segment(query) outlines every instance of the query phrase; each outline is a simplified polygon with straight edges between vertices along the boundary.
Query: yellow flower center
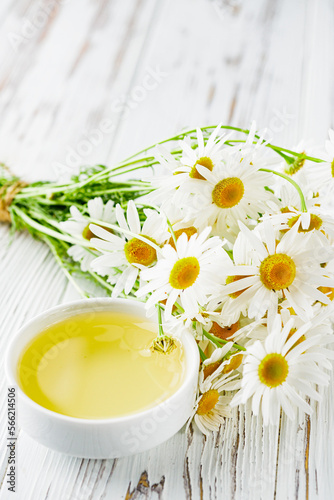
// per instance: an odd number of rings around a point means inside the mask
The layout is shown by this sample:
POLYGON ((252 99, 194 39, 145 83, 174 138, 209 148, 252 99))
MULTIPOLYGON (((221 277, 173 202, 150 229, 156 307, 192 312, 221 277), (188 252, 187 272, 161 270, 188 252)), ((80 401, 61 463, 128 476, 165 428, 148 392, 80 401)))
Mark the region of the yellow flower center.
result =
POLYGON ((200 399, 198 404, 197 413, 199 415, 205 415, 209 413, 216 405, 219 400, 219 395, 218 391, 214 389, 210 389, 210 390, 204 393, 200 399))
POLYGON ((284 169, 285 173, 289 175, 293 175, 299 171, 304 165, 305 163, 305 159, 303 158, 299 158, 297 157, 290 165, 286 165, 284 169))
MULTIPOLYGON (((287 307, 286 310, 289 311, 290 315, 296 315, 296 314, 295 310, 291 307, 287 307)), ((279 303, 278 308, 278 313, 281 314, 281 313, 284 309, 279 303)))
POLYGON ((243 359, 243 355, 241 354, 236 354, 235 356, 231 357, 231 358, 228 364, 224 366, 223 371, 224 374, 230 373, 232 371, 237 369, 241 364, 243 359))
MULTIPOLYGON (((310 223, 308 228, 307 229, 303 229, 301 225, 299 226, 298 231, 299 232, 308 232, 314 230, 319 230, 321 227, 323 222, 321 218, 315 214, 311 214, 310 217, 310 223)), ((292 228, 299 219, 301 215, 297 215, 289 219, 288 222, 289 227, 292 228)))
MULTIPOLYGON (((317 288, 319 289, 318 290, 324 294, 327 295, 330 300, 333 301, 334 297, 334 288, 331 287, 321 286, 317 288)), ((326 305, 328 304, 323 304, 322 302, 322 305, 326 305)))
POLYGON ((285 254, 277 254, 271 255, 263 260, 260 266, 260 278, 262 282, 268 289, 278 291, 289 287, 294 281, 296 274, 296 266, 292 258, 285 254))
MULTIPOLYGON (((163 305, 166 305, 167 303, 167 299, 164 299, 159 302, 163 305)), ((177 310, 177 308, 174 304, 172 307, 172 312, 176 312, 177 310)))
MULTIPOLYGON (((90 229, 90 224, 88 224, 84 229, 82 233, 83 238, 89 241, 93 238, 98 238, 90 229)), ((113 231, 109 228, 99 225, 99 227, 109 232, 109 233, 113 233, 113 231)))
MULTIPOLYGON (((153 264, 156 260, 156 250, 151 246, 147 243, 137 238, 133 238, 126 243, 124 249, 126 258, 130 264, 140 264, 146 266, 153 264)), ((155 243, 153 239, 146 236, 144 237, 155 243)))
POLYGON ((285 358, 281 354, 275 353, 271 353, 264 357, 259 366, 258 371, 260 382, 271 388, 276 387, 280 385, 286 380, 289 370, 288 364, 285 358))
POLYGON ((193 178, 202 180, 206 180, 198 171, 196 167, 196 165, 200 165, 206 168, 210 171, 212 171, 214 166, 212 160, 208 157, 201 157, 200 159, 196 161, 195 165, 192 168, 189 174, 190 177, 193 178))
POLYGON ((280 209, 281 213, 285 214, 286 213, 292 213, 290 209, 288 207, 284 207, 280 209))
POLYGON ((228 339, 228 338, 236 332, 239 328, 239 321, 236 322, 229 327, 224 327, 220 326, 217 322, 213 322, 211 329, 208 331, 217 337, 224 340, 228 339))
POLYGON ((197 258, 193 257, 187 257, 178 260, 174 265, 170 273, 169 282, 172 287, 176 289, 186 289, 194 284, 199 274, 200 270, 200 266, 197 258))
POLYGON ((216 371, 216 370, 220 365, 222 361, 216 361, 205 366, 203 372, 204 376, 204 380, 205 379, 209 376, 216 371))
POLYGON ((331 174, 333 178, 334 176, 334 160, 333 158, 331 165, 331 174))
POLYGON ((212 200, 218 207, 223 209, 230 208, 235 206, 239 203, 242 198, 244 194, 244 184, 239 178, 235 177, 231 177, 222 180, 216 184, 212 192, 212 200))
MULTIPOLYGON (((228 284, 241 280, 241 279, 249 277, 250 276, 241 276, 238 275, 234 276, 228 276, 226 280, 226 284, 228 284)), ((248 289, 248 287, 246 288, 229 294, 230 297, 234 299, 240 296, 244 291, 248 289)))
MULTIPOLYGON (((288 352, 289 352, 294 348, 301 343, 306 340, 306 339, 305 335, 302 335, 293 345, 289 350, 288 352)), ((288 341, 292 336, 297 330, 296 328, 292 328, 289 333, 287 339, 288 341)))
MULTIPOLYGON (((186 234, 188 239, 189 240, 192 235, 197 233, 197 229, 195 227, 191 226, 181 229, 180 229, 174 232, 176 240, 182 235, 180 234, 186 234)), ((175 244, 173 238, 171 237, 169 241, 169 243, 175 250, 175 244)))

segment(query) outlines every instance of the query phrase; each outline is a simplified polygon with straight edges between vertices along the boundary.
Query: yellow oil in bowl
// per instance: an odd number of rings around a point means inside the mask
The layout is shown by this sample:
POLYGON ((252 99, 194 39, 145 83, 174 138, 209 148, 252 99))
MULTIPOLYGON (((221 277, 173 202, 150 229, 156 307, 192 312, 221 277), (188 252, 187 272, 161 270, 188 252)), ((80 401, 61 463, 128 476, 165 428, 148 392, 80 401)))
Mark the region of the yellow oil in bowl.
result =
POLYGON ((87 419, 103 419, 122 416, 146 410, 165 400, 178 390, 184 379, 186 369, 184 352, 181 343, 169 354, 158 353, 150 349, 152 342, 157 335, 157 326, 140 317, 111 312, 102 311, 73 316, 48 328, 35 337, 23 350, 18 363, 18 378, 21 388, 33 401, 50 410, 68 416, 87 419))

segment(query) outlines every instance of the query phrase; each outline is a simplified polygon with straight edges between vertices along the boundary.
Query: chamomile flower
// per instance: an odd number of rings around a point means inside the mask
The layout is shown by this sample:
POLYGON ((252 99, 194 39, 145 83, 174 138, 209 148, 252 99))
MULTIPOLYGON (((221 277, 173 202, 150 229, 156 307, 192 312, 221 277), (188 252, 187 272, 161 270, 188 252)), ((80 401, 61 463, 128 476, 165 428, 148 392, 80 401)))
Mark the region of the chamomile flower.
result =
POLYGON ((132 200, 128 202, 127 213, 127 221, 120 205, 116 205, 116 214, 117 222, 120 228, 120 236, 111 233, 99 226, 94 224, 90 224, 90 230, 99 238, 92 238, 92 245, 103 253, 93 261, 91 265, 92 269, 99 273, 107 268, 110 269, 111 282, 115 284, 112 296, 117 297, 124 289, 125 295, 130 293, 138 277, 139 271, 139 266, 146 267, 151 266, 156 263, 157 255, 157 247, 161 244, 165 242, 168 237, 167 224, 164 216, 159 214, 153 210, 145 210, 146 219, 142 227, 140 221, 138 213, 134 202, 132 200), (115 279, 115 268, 118 272, 118 278, 115 279))
POLYGON ((274 226, 276 228, 283 232, 290 230, 295 224, 298 228, 298 232, 302 234, 311 234, 315 243, 328 245, 329 241, 328 236, 332 242, 334 238, 334 219, 331 214, 328 213, 318 206, 314 206, 306 212, 303 212, 292 207, 282 213, 270 216, 270 219, 274 226))
POLYGON ((263 340, 267 335, 267 327, 265 319, 257 320, 252 320, 247 317, 241 317, 238 322, 239 328, 235 332, 230 338, 235 342, 244 346, 248 346, 256 340, 263 340))
POLYGON ((150 204, 162 206, 164 212, 171 210, 180 203, 180 198, 183 198, 182 203, 185 210, 186 208, 186 201, 178 189, 189 180, 189 168, 184 168, 179 159, 173 156, 164 146, 160 145, 156 147, 155 153, 155 157, 160 167, 163 167, 167 173, 161 174, 159 169, 153 177, 150 177, 150 182, 155 189, 150 193, 142 198, 143 202, 150 204))
POLYGON ((296 188, 289 183, 285 182, 278 186, 278 195, 280 202, 279 209, 282 214, 284 211, 288 211, 291 207, 299 210, 301 207, 301 201, 300 197, 296 188))
MULTIPOLYGON (((294 160, 290 160, 290 162, 283 162, 283 172, 288 175, 294 178, 294 179, 298 184, 300 179, 300 174, 305 172, 304 166, 307 161, 299 156, 296 156, 294 160)), ((310 155, 310 151, 304 140, 301 140, 296 146, 291 149, 297 153, 306 154, 306 150, 307 148, 310 155)))
POLYGON ((266 319, 257 320, 249 319, 246 315, 238 314, 234 323, 226 322, 226 315, 223 310, 215 313, 215 317, 209 315, 205 318, 206 322, 200 323, 198 319, 196 324, 197 332, 197 338, 206 338, 203 332, 203 327, 208 332, 221 340, 237 342, 239 344, 244 345, 251 339, 264 338, 264 331, 266 331, 266 319))
POLYGON ((221 126, 219 124, 209 137, 205 144, 202 131, 199 127, 196 132, 197 134, 197 148, 192 148, 190 143, 187 138, 180 142, 180 145, 182 149, 182 156, 180 162, 184 166, 184 170, 188 172, 190 179, 206 180, 197 169, 197 165, 200 165, 210 171, 212 171, 217 164, 221 161, 223 155, 222 151, 226 141, 230 138, 231 134, 218 136, 221 130, 221 126))
MULTIPOLYGON (((71 217, 66 221, 60 223, 61 229, 69 234, 90 241, 95 235, 89 230, 89 222, 84 214, 80 212, 76 206, 71 206, 70 211, 71 217)), ((97 220, 113 224, 116 219, 113 200, 110 200, 104 205, 102 198, 98 197, 88 201, 87 208, 88 216, 97 220)), ((68 253, 75 262, 80 262, 81 268, 84 272, 90 269, 91 262, 95 259, 97 255, 93 248, 89 248, 83 247, 78 244, 70 247, 68 253)))
MULTIPOLYGON (((289 183, 285 179, 285 183, 277 183, 273 186, 275 191, 275 199, 269 202, 270 210, 265 214, 263 218, 267 215, 284 213, 288 212, 292 209, 301 210, 301 200, 297 190, 293 185, 289 183)), ((313 207, 316 203, 317 199, 313 197, 313 193, 310 194, 308 198, 306 195, 304 189, 302 189, 307 208, 313 207)))
POLYGON ((224 273, 224 268, 230 259, 222 247, 222 242, 219 237, 208 238, 211 228, 207 228, 199 234, 193 234, 188 241, 187 235, 183 233, 176 242, 176 249, 168 244, 163 247, 156 266, 151 269, 143 269, 141 273, 142 280, 149 282, 137 291, 137 296, 141 297, 151 294, 147 301, 147 308, 166 299, 166 306, 165 313, 167 317, 171 314, 173 306, 179 299, 186 317, 193 318, 199 311, 200 307, 205 305, 209 297, 215 290, 224 273))
POLYGON ((230 135, 219 135, 222 126, 218 125, 205 143, 202 130, 197 128, 197 147, 192 147, 187 138, 180 142, 181 152, 181 158, 177 158, 170 153, 166 148, 160 145, 156 148, 155 157, 160 165, 167 169, 170 175, 155 175, 151 181, 156 190, 147 195, 148 202, 157 203, 162 206, 165 212, 172 204, 186 206, 187 197, 182 188, 188 184, 192 185, 194 180, 205 180, 203 176, 197 171, 197 164, 211 171, 217 163, 218 164, 222 156, 222 149, 230 135))
MULTIPOLYGON (((309 197, 313 197, 313 191, 308 174, 310 168, 314 168, 314 163, 311 162, 300 156, 293 157, 288 161, 282 161, 279 165, 278 170, 289 177, 301 187, 305 196, 309 197)), ((312 156, 314 147, 313 145, 302 140, 296 146, 291 149, 296 152, 305 155, 312 156)), ((283 187, 284 190, 287 187, 293 189, 297 195, 296 190, 282 178, 277 176, 275 180, 276 180, 275 192, 283 187)))
POLYGON ((205 338, 205 334, 203 331, 209 332, 220 339, 225 340, 231 336, 239 328, 239 324, 237 321, 235 324, 227 326, 221 321, 220 312, 214 312, 208 311, 208 306, 206 306, 205 310, 201 311, 203 312, 194 317, 196 324, 197 338, 201 339, 205 338))
POLYGON ((91 270, 91 264, 98 254, 94 250, 89 248, 83 247, 77 244, 70 246, 67 252, 70 257, 76 262, 79 262, 81 270, 84 272, 91 270))
MULTIPOLYGON (((237 390, 240 386, 240 374, 235 369, 223 371, 231 362, 231 358, 225 362, 220 362, 219 367, 210 374, 205 376, 209 372, 208 368, 210 365, 209 363, 203 366, 200 373, 199 389, 193 412, 188 423, 193 419, 201 432, 207 435, 211 432, 218 431, 225 418, 231 417, 231 410, 230 403, 232 399, 232 395, 227 393, 237 390)), ((233 359, 235 364, 239 366, 238 353, 233 359)), ((217 350, 226 352, 231 348, 226 346, 221 350, 217 350)), ((215 357, 223 356, 221 352, 215 354, 215 357)))
MULTIPOLYGON (((327 296, 329 300, 330 300, 332 304, 334 300, 334 287, 325 286, 321 286, 320 285, 319 290, 327 296)), ((333 277, 334 275, 334 260, 332 260, 324 267, 324 271, 326 275, 326 276, 330 276, 333 277)), ((324 304, 323 302, 319 301, 313 306, 313 307, 315 311, 315 314, 322 312, 320 311, 323 307, 321 306, 327 306, 328 304, 329 303, 324 304)))
POLYGON ((231 407, 246 403, 248 399, 252 401, 252 410, 255 415, 262 413, 264 424, 278 424, 281 408, 290 419, 295 419, 296 407, 311 415, 312 410, 309 404, 305 401, 305 396, 317 400, 321 399, 315 388, 315 385, 327 385, 329 381, 328 375, 323 368, 331 368, 327 356, 331 353, 322 346, 328 342, 329 327, 323 327, 317 334, 305 337, 312 324, 305 324, 297 329, 293 329, 295 319, 290 319, 282 329, 281 316, 278 315, 273 323, 272 328, 264 341, 257 341, 247 348, 247 352, 243 364, 243 377, 241 383, 241 390, 232 398, 231 407))
POLYGON ((236 158, 239 161, 244 158, 245 162, 245 166, 248 163, 258 167, 269 168, 279 170, 282 163, 282 158, 278 155, 273 155, 272 151, 267 147, 269 138, 266 129, 260 132, 256 131, 256 123, 254 120, 251 124, 249 131, 244 142, 237 141, 234 145, 227 147, 222 150, 222 159, 223 163, 228 163, 231 156, 236 158))
POLYGON ((212 226, 214 233, 233 240, 239 231, 238 221, 248 222, 249 218, 257 220, 260 213, 265 211, 268 207, 266 202, 273 197, 265 188, 272 182, 272 175, 258 170, 259 168, 240 156, 231 155, 225 164, 218 164, 212 172, 208 169, 200 165, 196 167, 207 182, 198 184, 190 188, 193 195, 192 206, 190 213, 196 227, 202 229, 208 225, 212 226))
MULTIPOLYGON (((91 240, 95 235, 89 230, 89 222, 86 217, 82 214, 76 206, 71 206, 70 209, 71 217, 66 221, 60 223, 61 228, 66 232, 72 235, 83 237, 84 239, 91 240)), ((110 199, 104 206, 102 198, 98 197, 88 201, 87 208, 88 216, 97 220, 113 224, 116 220, 114 205, 114 202, 110 199)))
MULTIPOLYGON (((175 315, 169 315, 167 318, 163 310, 162 312, 162 325, 164 334, 169 335, 174 338, 182 339, 186 332, 193 334, 192 326, 188 326, 181 320, 179 316, 175 315)), ((155 315, 156 313, 156 306, 155 308, 155 315)), ((148 313, 147 316, 151 316, 148 313)))
MULTIPOLYGON (((220 321, 229 327, 238 322, 240 317, 246 318, 248 315, 248 309, 253 296, 254 295, 246 290, 239 290, 233 293, 225 294, 226 288, 224 287, 219 287, 216 291, 208 305, 211 309, 220 311, 220 321), (242 299, 238 299, 242 293, 243 294, 242 299)), ((240 232, 233 246, 233 258, 235 266, 244 266, 252 263, 251 257, 248 250, 248 241, 244 233, 240 232)), ((226 281, 228 283, 243 278, 242 274, 240 277, 233 276, 233 267, 230 266, 226 271, 229 275, 226 281)), ((260 224, 255 227, 259 228, 260 224)))
POLYGON ((251 123, 248 134, 247 134, 244 142, 237 142, 231 149, 232 153, 235 151, 242 151, 242 156, 252 154, 254 159, 258 157, 258 153, 261 153, 261 157, 264 152, 264 148, 268 142, 264 137, 268 134, 266 129, 261 133, 260 137, 258 136, 256 122, 254 119, 251 123))
POLYGON ((189 221, 185 222, 186 217, 185 213, 182 208, 174 206, 170 208, 170 210, 164 212, 168 218, 175 236, 170 235, 169 244, 175 248, 174 236, 177 241, 182 234, 186 234, 188 239, 194 234, 198 234, 198 229, 189 221))
POLYGON ((290 307, 305 320, 313 316, 312 304, 317 300, 325 304, 330 303, 330 299, 320 291, 318 287, 333 287, 334 281, 321 265, 333 259, 333 251, 331 247, 309 247, 307 241, 299 233, 296 225, 283 235, 282 239, 277 242, 273 225, 269 221, 263 222, 264 229, 260 235, 256 230, 251 231, 240 222, 241 233, 234 249, 234 259, 238 264, 231 268, 225 285, 219 292, 222 297, 230 296, 233 300, 229 305, 233 311, 243 311, 246 303, 248 310, 248 317, 260 319, 268 312, 268 320, 276 314, 280 299, 286 298, 290 307))
MULTIPOLYGON (((293 309, 289 305, 285 299, 279 306, 278 311, 281 317, 283 327, 292 317, 294 321, 294 327, 297 328, 301 327, 305 322, 300 317, 296 315, 293 309)), ((314 315, 312 319, 312 324, 314 325, 316 321, 323 309, 322 305, 318 302, 313 305, 314 315)), ((330 323, 328 319, 327 321, 323 321, 319 322, 319 324, 328 326, 330 323)), ((311 332, 317 333, 317 327, 313 326, 313 329, 310 329, 308 333, 313 333, 311 332)), ((323 287, 319 287, 320 289, 323 287)))
POLYGON ((241 365, 243 358, 243 353, 237 351, 232 353, 230 352, 233 346, 233 342, 227 342, 223 347, 214 349, 210 357, 203 361, 199 377, 200 385, 209 377, 214 378, 221 374, 228 374, 236 370, 238 370, 241 365))
POLYGON ((241 315, 246 316, 251 299, 251 295, 244 296, 242 301, 238 301, 234 300, 244 291, 240 291, 225 296, 221 293, 212 300, 220 309, 221 321, 230 328, 232 325, 237 323, 241 315))

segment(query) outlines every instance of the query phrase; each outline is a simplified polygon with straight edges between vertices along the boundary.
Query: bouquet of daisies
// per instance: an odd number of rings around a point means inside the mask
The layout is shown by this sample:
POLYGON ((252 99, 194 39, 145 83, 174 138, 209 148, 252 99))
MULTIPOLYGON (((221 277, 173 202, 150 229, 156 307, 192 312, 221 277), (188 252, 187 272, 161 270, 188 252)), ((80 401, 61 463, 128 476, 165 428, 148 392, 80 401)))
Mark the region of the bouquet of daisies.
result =
POLYGON ((185 132, 154 145, 111 168, 100 166, 84 169, 67 183, 38 183, 25 185, 3 169, 0 179, 0 219, 11 222, 13 230, 25 228, 48 244, 66 275, 85 297, 90 293, 82 287, 87 278, 113 297, 128 296, 145 301, 148 316, 158 315, 159 335, 153 347, 167 354, 173 347, 173 339, 189 328, 196 339, 201 359, 197 396, 192 417, 202 432, 216 431, 235 406, 248 403, 255 415, 262 413, 264 424, 278 424, 282 410, 292 420, 298 411, 312 413, 311 401, 319 401, 323 386, 328 384, 333 355, 328 346, 334 339, 331 323, 334 293, 334 218, 330 207, 333 185, 334 132, 330 130, 330 140, 326 142, 325 151, 313 157, 300 144, 294 151, 274 145, 257 133, 254 125, 248 130, 219 125, 185 132), (129 176, 140 169, 153 169, 145 180, 128 180, 129 176))

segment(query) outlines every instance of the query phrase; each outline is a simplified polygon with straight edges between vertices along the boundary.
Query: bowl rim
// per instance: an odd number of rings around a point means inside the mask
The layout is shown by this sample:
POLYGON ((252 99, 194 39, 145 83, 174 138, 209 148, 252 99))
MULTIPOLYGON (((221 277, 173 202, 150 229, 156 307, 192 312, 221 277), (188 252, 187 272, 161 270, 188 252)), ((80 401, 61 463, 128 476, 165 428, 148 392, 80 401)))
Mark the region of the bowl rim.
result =
MULTIPOLYGON (((112 298, 102 297, 100 298, 86 298, 60 304, 47 309, 29 320, 29 321, 20 327, 11 340, 7 348, 5 355, 5 373, 9 387, 15 386, 16 390, 16 401, 20 396, 32 409, 41 413, 50 418, 76 425, 86 426, 97 425, 114 424, 144 418, 148 416, 154 411, 171 403, 173 399, 178 398, 180 393, 186 389, 191 383, 199 368, 200 359, 196 342, 189 330, 185 328, 182 336, 177 338, 182 345, 185 351, 189 349, 191 352, 186 354, 186 370, 184 380, 178 389, 171 395, 159 403, 145 410, 131 413, 127 415, 100 419, 74 417, 56 412, 44 407, 30 398, 21 388, 13 365, 17 366, 18 360, 18 356, 13 363, 14 351, 18 346, 20 354, 27 344, 25 343, 20 346, 20 340, 26 330, 37 324, 51 314, 59 313, 59 315, 67 309, 72 307, 87 306, 87 312, 93 304, 110 305, 114 304, 134 306, 141 308, 145 313, 145 303, 129 298, 112 298)), ((77 310, 70 314, 69 313, 68 318, 80 314, 77 310)), ((147 322, 158 323, 148 317, 147 322)), ((33 338, 38 335, 37 331, 33 338)), ((56 321, 50 324, 56 324, 56 321)))

